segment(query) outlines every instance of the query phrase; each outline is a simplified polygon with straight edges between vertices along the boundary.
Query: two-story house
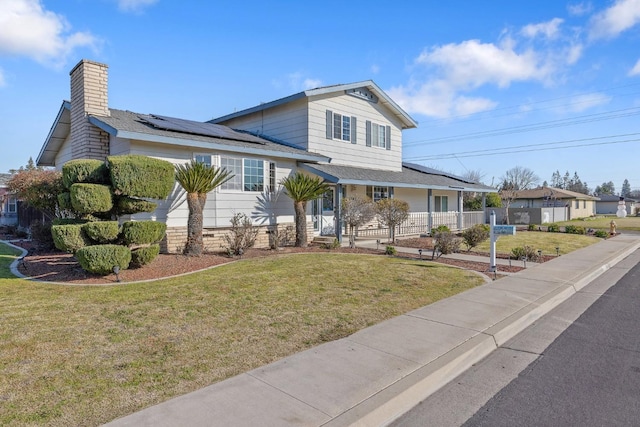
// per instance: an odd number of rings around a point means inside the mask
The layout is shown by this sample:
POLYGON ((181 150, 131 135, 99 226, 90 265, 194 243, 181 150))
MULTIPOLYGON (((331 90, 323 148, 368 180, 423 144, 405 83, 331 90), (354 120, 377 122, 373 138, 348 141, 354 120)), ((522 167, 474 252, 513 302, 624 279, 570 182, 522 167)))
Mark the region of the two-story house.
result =
MULTIPOLYGON (((165 159, 177 165, 194 159, 232 171, 235 177, 209 194, 204 214, 205 242, 213 250, 219 249, 221 237, 234 213, 241 212, 252 218, 254 224, 265 228, 258 244, 268 244, 268 229, 293 224, 293 203, 277 187, 281 179, 299 170, 321 177, 332 186, 332 191, 310 205, 308 227, 316 233, 334 233, 341 238, 340 204, 343 197, 354 195, 365 195, 377 200, 387 197, 401 198, 409 203, 412 214, 404 229, 406 233, 426 233, 434 226, 445 224, 456 230, 484 221, 483 213, 463 213, 462 196, 463 191, 490 192, 494 189, 431 169, 402 162, 402 130, 418 126, 416 122, 372 81, 312 89, 212 120, 204 122, 113 109, 108 106, 107 65, 83 60, 71 72, 71 102, 64 101, 37 160, 38 165, 60 167, 68 160, 79 158, 104 159, 107 155, 140 154, 165 159)), ((168 224, 166 251, 180 251, 186 239, 187 209, 183 192, 177 185, 174 194, 160 204, 153 217, 168 224)), ((381 232, 374 226, 368 233, 381 232)))

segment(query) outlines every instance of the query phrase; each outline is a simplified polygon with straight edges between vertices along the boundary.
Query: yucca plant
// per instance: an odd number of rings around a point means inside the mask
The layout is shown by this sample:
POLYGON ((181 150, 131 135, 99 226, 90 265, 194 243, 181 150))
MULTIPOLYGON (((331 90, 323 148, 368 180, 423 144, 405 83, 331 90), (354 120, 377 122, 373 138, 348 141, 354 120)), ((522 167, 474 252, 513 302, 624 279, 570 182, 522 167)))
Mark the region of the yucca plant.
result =
POLYGON ((176 172, 175 175, 176 180, 187 193, 188 216, 187 233, 187 242, 184 250, 184 254, 190 256, 200 256, 203 251, 203 212, 208 193, 231 179, 234 175, 225 169, 219 168, 192 160, 188 164, 175 165, 176 172))
POLYGON ((307 247, 307 242, 306 206, 309 201, 314 200, 320 197, 329 190, 329 185, 323 182, 322 178, 314 177, 297 172, 294 175, 284 178, 281 182, 286 194, 293 200, 295 214, 296 232, 295 247, 307 247))

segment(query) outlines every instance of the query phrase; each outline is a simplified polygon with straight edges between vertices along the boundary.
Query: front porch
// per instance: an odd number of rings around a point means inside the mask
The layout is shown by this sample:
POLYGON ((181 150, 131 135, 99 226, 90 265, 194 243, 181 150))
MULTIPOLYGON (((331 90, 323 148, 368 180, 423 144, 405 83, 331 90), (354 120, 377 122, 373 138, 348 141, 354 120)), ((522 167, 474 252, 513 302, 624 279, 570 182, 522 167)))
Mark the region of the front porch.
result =
MULTIPOLYGON (((414 212, 409 214, 409 218, 396 228, 395 233, 397 237, 410 235, 423 234, 430 234, 431 229, 441 226, 445 226, 455 232, 464 230, 478 224, 485 224, 485 214, 482 210, 472 212, 414 212)), ((384 226, 379 221, 375 220, 366 226, 358 229, 356 233, 356 237, 365 237, 369 238, 378 237, 385 237, 389 236, 389 228, 384 226)), ((345 236, 350 233, 343 228, 345 236)))

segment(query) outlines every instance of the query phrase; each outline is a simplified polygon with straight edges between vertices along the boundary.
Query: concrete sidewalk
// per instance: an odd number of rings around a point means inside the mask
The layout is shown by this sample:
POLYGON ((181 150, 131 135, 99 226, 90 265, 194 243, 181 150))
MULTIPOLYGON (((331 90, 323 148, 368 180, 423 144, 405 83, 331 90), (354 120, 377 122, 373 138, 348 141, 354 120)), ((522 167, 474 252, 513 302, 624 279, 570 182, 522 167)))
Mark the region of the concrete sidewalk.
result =
POLYGON ((350 425, 373 426, 386 425, 490 353, 502 344, 640 247, 640 237, 626 233, 462 293, 360 331, 348 337, 322 345, 111 422, 107 426, 345 426, 350 425))

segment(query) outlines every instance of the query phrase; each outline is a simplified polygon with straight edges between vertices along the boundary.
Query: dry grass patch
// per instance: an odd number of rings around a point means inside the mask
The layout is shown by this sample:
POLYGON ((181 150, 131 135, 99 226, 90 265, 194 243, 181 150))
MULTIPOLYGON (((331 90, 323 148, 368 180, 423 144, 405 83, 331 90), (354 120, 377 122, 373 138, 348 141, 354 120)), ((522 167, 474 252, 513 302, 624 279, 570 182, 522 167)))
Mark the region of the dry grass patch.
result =
MULTIPOLYGON (((60 286, 28 282, 20 279, 0 279, 0 413, 0 425, 97 425, 165 400, 249 370, 327 341, 338 339, 363 328, 481 284, 484 280, 473 273, 434 263, 372 255, 352 255, 340 253, 292 255, 246 260, 187 276, 153 282, 110 287, 60 286)), ((0 264, 13 255, 5 245, 0 245, 0 264)))

